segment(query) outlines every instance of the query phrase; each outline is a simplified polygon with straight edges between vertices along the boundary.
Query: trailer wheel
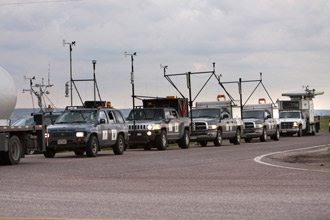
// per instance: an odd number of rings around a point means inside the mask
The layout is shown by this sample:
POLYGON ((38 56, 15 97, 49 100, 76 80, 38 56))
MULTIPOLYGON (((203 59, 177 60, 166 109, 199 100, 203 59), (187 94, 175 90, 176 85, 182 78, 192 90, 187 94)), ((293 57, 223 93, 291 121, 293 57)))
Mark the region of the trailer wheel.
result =
POLYGON ((99 146, 97 138, 93 135, 91 135, 86 147, 86 153, 88 157, 96 157, 97 155, 99 146))
POLYGON ((299 138, 300 137, 303 135, 302 127, 303 126, 299 125, 299 129, 297 134, 299 138))
POLYGON ((119 134, 117 138, 117 140, 115 146, 113 147, 113 151, 115 155, 122 155, 124 153, 125 147, 124 139, 122 135, 123 134, 119 134))
POLYGON ((217 146, 221 146, 222 144, 222 132, 219 128, 217 131, 216 139, 214 141, 214 145, 217 146))
POLYGON ((160 136, 159 134, 156 138, 156 146, 158 150, 166 150, 168 146, 166 131, 162 130, 160 136))
POLYGON ((54 158, 54 157, 56 153, 57 152, 53 149, 45 149, 47 150, 43 153, 45 158, 54 158))
POLYGON ((267 140, 267 130, 264 126, 263 130, 261 138, 260 136, 260 141, 262 142, 266 142, 267 140))
POLYGON ((3 160, 4 160, 4 164, 9 165, 15 165, 19 163, 21 158, 22 148, 21 142, 20 141, 18 137, 14 135, 14 136, 11 137, 8 144, 8 152, 4 152, 2 156, 3 160))

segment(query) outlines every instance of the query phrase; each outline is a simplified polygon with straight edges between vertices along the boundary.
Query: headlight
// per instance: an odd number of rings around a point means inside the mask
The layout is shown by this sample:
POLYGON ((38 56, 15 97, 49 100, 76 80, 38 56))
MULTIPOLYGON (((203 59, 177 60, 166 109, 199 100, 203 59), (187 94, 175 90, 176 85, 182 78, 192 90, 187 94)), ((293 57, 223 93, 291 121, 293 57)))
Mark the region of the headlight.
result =
POLYGON ((256 124, 256 128, 263 128, 263 124, 256 124))
POLYGON ((149 130, 159 130, 163 127, 159 124, 155 124, 153 125, 148 125, 147 128, 149 130))
POLYGON ((49 136, 49 133, 46 132, 45 134, 45 138, 49 138, 50 134, 49 136))
POLYGON ((152 125, 148 125, 147 128, 148 130, 152 130, 153 128, 153 126, 152 125))
POLYGON ((298 127, 298 122, 293 122, 293 127, 298 127))
POLYGON ((84 132, 76 132, 76 137, 84 137, 84 132))
POLYGON ((217 129, 217 125, 208 125, 208 129, 214 129, 212 130, 217 129))

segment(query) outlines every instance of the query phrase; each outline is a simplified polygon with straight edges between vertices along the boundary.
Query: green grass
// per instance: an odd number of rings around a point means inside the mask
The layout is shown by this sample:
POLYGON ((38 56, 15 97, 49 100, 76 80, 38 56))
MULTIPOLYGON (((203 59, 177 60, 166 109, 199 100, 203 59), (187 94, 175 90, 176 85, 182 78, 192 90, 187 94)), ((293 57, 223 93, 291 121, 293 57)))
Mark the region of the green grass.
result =
POLYGON ((320 130, 323 131, 329 131, 329 124, 330 116, 322 116, 320 120, 320 130))

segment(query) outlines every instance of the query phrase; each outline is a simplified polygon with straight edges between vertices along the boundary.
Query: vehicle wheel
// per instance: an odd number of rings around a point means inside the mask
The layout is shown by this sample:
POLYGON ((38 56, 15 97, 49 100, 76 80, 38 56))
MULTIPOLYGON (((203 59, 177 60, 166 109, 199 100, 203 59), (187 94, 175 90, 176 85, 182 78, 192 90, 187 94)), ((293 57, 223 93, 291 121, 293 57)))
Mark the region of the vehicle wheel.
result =
POLYGON ((214 146, 221 146, 222 144, 222 132, 219 128, 217 131, 216 139, 214 141, 214 146))
POLYGON ((8 144, 8 152, 4 152, 2 156, 3 160, 4 160, 4 164, 9 165, 15 165, 19 163, 21 158, 22 150, 22 146, 20 141, 18 137, 14 135, 14 136, 11 137, 8 144))
POLYGON ((83 149, 76 149, 78 150, 74 150, 75 155, 79 156, 83 156, 85 152, 85 150, 83 149))
POLYGON ((187 129, 186 130, 185 128, 184 133, 182 137, 179 141, 178 144, 180 148, 184 149, 188 149, 190 144, 190 140, 189 133, 187 129))
POLYGON ((303 126, 299 125, 299 130, 297 134, 299 138, 300 137, 303 135, 302 127, 303 126))
POLYGON ((54 158, 54 157, 56 153, 56 151, 52 149, 45 149, 47 150, 43 153, 44 155, 44 157, 49 158, 54 158))
POLYGON ((156 146, 158 150, 166 150, 168 146, 167 139, 166 131, 162 130, 160 136, 159 134, 156 138, 156 146))
POLYGON ((209 142, 205 141, 201 141, 199 142, 202 147, 208 146, 207 145, 207 143, 209 142))
POLYGON ((262 136, 260 137, 260 141, 265 142, 267 141, 267 129, 265 128, 263 128, 262 136))
POLYGON ((92 134, 87 144, 86 149, 86 153, 88 157, 96 157, 97 155, 99 146, 97 138, 93 135, 92 134))
POLYGON ((278 141, 280 139, 279 128, 276 128, 276 132, 275 133, 272 137, 272 138, 274 141, 278 141))
POLYGON ((241 133, 240 129, 237 129, 236 132, 234 139, 233 137, 233 142, 235 145, 239 145, 241 141, 241 133))
POLYGON ((115 155, 122 155, 124 153, 125 149, 125 145, 123 136, 120 133, 117 138, 117 140, 115 146, 113 147, 113 151, 115 155))
POLYGON ((245 140, 244 138, 245 142, 249 143, 250 141, 251 143, 252 138, 245 138, 245 140))

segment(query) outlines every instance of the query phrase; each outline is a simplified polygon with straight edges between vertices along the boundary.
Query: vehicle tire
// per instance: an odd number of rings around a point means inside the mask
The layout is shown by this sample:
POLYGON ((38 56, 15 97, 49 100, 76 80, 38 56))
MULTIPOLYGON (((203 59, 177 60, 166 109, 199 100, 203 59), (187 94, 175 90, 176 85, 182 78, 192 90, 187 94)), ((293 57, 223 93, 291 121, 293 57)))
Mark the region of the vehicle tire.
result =
POLYGON ((85 152, 85 150, 83 149, 76 149, 78 150, 74 150, 75 155, 78 156, 83 156, 85 152))
POLYGON ((183 149, 188 149, 190 145, 190 138, 189 133, 187 129, 186 130, 185 128, 184 133, 182 137, 178 142, 179 147, 183 149))
POLYGON ((241 141, 241 133, 240 129, 237 129, 236 132, 235 137, 234 137, 232 142, 236 145, 239 145, 241 141))
POLYGON ((262 134, 260 138, 261 143, 262 142, 266 142, 267 140, 267 130, 264 126, 262 134))
POLYGON ((272 136, 272 138, 274 141, 278 141, 280 138, 279 128, 276 128, 275 134, 272 136))
POLYGON ((299 129, 297 135, 298 137, 302 137, 303 135, 302 127, 303 126, 299 125, 299 129))
POLYGON ((216 139, 214 141, 214 146, 221 146, 222 144, 222 132, 219 128, 217 131, 216 139))
POLYGON ((245 142, 250 143, 252 139, 253 138, 245 138, 245 140, 244 138, 245 142))
POLYGON ((56 153, 56 151, 52 149, 45 149, 47 150, 43 153, 45 158, 54 158, 54 157, 56 153))
POLYGON ((113 147, 113 151, 115 155, 122 155, 124 153, 125 149, 125 145, 124 136, 123 138, 122 134, 119 134, 117 138, 117 140, 115 146, 113 147))
POLYGON ((22 147, 20 139, 15 135, 9 139, 8 148, 8 152, 4 152, 2 156, 3 161, 4 159, 4 164, 9 165, 15 165, 19 163, 21 158, 22 151, 22 147))
POLYGON ((208 141, 201 141, 199 142, 202 147, 208 146, 207 145, 208 141))
POLYGON ((86 153, 88 157, 96 157, 98 152, 99 146, 98 140, 97 140, 96 136, 92 135, 91 135, 86 147, 86 153))
POLYGON ((157 136, 156 137, 156 146, 158 150, 166 150, 168 146, 167 137, 166 131, 162 130, 161 132, 162 133, 157 136))

